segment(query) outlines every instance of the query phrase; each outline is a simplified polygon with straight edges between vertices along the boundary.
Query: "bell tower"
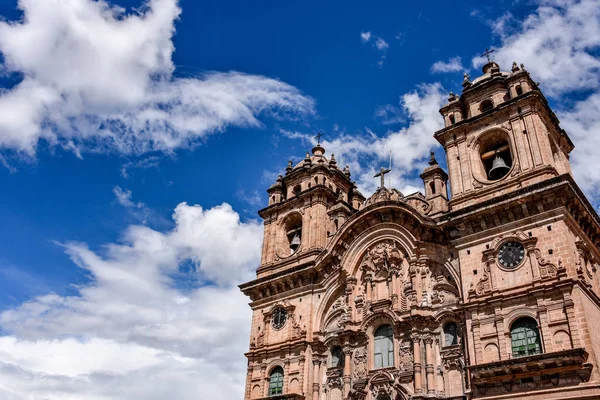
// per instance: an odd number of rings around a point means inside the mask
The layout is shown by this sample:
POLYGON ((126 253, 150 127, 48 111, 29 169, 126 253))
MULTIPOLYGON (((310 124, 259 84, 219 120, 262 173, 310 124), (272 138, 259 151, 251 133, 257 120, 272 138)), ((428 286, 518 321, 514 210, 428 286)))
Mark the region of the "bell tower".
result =
POLYGON ((312 150, 312 154, 307 153, 304 159, 294 165, 290 159, 284 176, 280 174, 275 183, 268 189, 269 197, 269 206, 259 211, 259 215, 264 219, 265 226, 262 257, 262 262, 257 272, 259 277, 268 275, 272 272, 282 270, 289 266, 311 261, 326 245, 329 239, 352 213, 360 209, 365 199, 350 178, 351 174, 348 167, 340 169, 333 153, 329 159, 325 157, 325 149, 318 143, 312 150))
POLYGON ((574 147, 564 130, 559 127, 559 122, 544 96, 523 66, 514 63, 510 72, 503 72, 497 63, 490 61, 482 68, 483 75, 471 81, 468 75, 464 75, 463 90, 460 97, 451 93, 447 103, 440 111, 444 118, 445 127, 434 134, 445 149, 451 185, 451 196, 450 207, 455 210, 492 198, 501 193, 508 193, 556 176, 571 173, 568 155, 574 147))

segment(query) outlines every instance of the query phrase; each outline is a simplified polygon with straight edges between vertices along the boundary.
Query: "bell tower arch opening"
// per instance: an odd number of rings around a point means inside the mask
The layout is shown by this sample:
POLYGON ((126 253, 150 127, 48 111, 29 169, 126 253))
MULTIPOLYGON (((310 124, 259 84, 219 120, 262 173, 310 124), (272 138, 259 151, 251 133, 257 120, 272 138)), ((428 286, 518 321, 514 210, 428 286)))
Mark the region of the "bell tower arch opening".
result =
POLYGON ((302 242, 302 215, 296 211, 288 215, 282 222, 282 239, 279 248, 279 254, 284 255, 290 255, 294 254, 300 250, 302 242))
POLYGON ((508 135, 500 131, 495 131, 489 133, 481 138, 479 144, 479 157, 481 161, 486 180, 493 181, 501 179, 508 174, 512 167, 513 163, 513 158, 511 153, 508 135))

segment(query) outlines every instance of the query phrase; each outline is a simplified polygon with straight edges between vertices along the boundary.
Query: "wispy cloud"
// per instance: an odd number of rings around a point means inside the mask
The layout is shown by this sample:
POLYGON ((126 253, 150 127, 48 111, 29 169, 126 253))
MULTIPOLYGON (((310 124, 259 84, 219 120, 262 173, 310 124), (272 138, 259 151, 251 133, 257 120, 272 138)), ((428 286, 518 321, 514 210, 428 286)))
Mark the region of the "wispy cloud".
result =
POLYGON ((114 186, 113 190, 117 203, 123 207, 129 210, 130 214, 135 217, 145 224, 149 216, 150 212, 149 208, 142 202, 134 202, 132 199, 132 194, 131 190, 123 189, 118 186, 114 186))
POLYGON ((436 62, 432 65, 431 70, 432 73, 444 73, 464 71, 468 69, 462 65, 461 57, 456 57, 450 58, 447 62, 441 61, 436 62))
MULTIPOLYGON (((367 195, 377 189, 377 182, 372 175, 383 165, 387 166, 389 162, 390 151, 394 156, 394 166, 391 176, 394 186, 407 194, 420 190, 422 183, 419 179, 412 179, 415 171, 419 171, 426 166, 426 161, 431 150, 440 146, 433 137, 433 133, 442 127, 443 122, 439 115, 439 110, 446 98, 446 92, 439 83, 420 85, 417 89, 402 95, 399 106, 396 110, 397 114, 405 117, 405 126, 379 134, 375 133, 371 129, 365 128, 366 134, 350 134, 343 132, 334 138, 328 138, 322 142, 328 153, 335 153, 339 165, 350 165, 352 176, 356 180, 360 190, 367 195)), ((287 132, 288 137, 300 139, 307 143, 314 143, 314 139, 311 134, 299 132, 287 132)))
POLYGON ((258 192, 257 190, 248 191, 244 189, 239 189, 236 193, 237 197, 242 200, 253 206, 258 206, 262 204, 262 198, 258 192))
POLYGON ((133 161, 129 161, 121 165, 121 176, 126 179, 130 178, 129 177, 130 170, 135 169, 145 169, 158 168, 159 166, 161 157, 157 156, 152 156, 133 161))
POLYGON ((292 86, 272 78, 235 72, 209 72, 194 78, 179 78, 172 76, 175 68, 172 61, 174 24, 181 11, 176 0, 149 0, 144 7, 130 13, 103 0, 40 1, 26 0, 18 3, 25 16, 17 22, 0 21, 0 48, 3 58, 0 68, 8 73, 22 74, 22 80, 13 88, 0 93, 0 148, 11 149, 34 158, 39 141, 71 151, 80 156, 86 152, 108 152, 126 154, 139 154, 156 151, 169 153, 182 148, 189 148, 211 133, 222 131, 229 126, 261 126, 260 115, 267 115, 278 119, 314 113, 314 101, 292 86), (69 66, 69 73, 65 73, 64 65, 69 66))

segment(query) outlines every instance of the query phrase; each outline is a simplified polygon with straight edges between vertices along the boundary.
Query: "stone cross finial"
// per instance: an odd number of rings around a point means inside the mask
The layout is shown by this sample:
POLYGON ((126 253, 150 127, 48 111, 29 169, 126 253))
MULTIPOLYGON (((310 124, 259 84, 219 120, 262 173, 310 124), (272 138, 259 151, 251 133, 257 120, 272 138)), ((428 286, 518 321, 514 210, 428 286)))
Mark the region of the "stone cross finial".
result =
POLYGON ((317 145, 320 145, 320 141, 323 135, 324 137, 324 134, 323 134, 319 131, 317 135, 313 137, 317 139, 317 145))
POLYGON ((373 176, 376 177, 380 177, 381 181, 381 185, 380 186, 381 188, 385 187, 385 174, 391 172, 391 169, 387 168, 388 169, 381 167, 380 172, 379 172, 373 176))
POLYGON ((490 50, 487 47, 485 51, 481 56, 484 57, 484 55, 487 59, 489 64, 490 61, 491 63, 491 54, 495 51, 494 49, 490 50))

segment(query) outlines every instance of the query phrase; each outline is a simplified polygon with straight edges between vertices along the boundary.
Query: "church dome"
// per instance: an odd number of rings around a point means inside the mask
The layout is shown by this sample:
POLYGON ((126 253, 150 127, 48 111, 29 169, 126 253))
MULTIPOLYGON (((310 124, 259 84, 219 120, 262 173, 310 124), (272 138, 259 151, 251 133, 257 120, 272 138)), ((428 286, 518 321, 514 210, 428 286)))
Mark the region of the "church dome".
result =
MULTIPOLYGON (((312 149, 312 157, 308 152, 305 157, 305 158, 294 166, 292 170, 297 170, 302 168, 306 165, 322 165, 326 167, 330 166, 330 160, 324 156, 325 149, 322 146, 318 145, 312 149)), ((335 165, 335 161, 332 165, 333 166, 335 165)))
POLYGON ((495 61, 491 61, 486 63, 482 68, 483 75, 476 78, 471 82, 472 86, 473 86, 491 79, 494 76, 499 76, 506 77, 510 75, 510 73, 501 71, 499 66, 495 61))

